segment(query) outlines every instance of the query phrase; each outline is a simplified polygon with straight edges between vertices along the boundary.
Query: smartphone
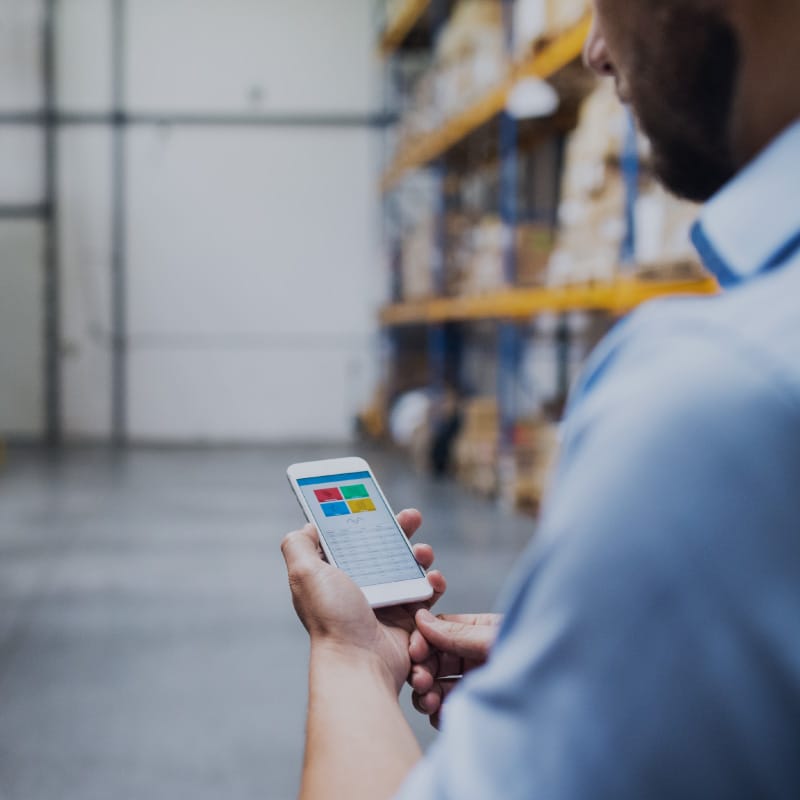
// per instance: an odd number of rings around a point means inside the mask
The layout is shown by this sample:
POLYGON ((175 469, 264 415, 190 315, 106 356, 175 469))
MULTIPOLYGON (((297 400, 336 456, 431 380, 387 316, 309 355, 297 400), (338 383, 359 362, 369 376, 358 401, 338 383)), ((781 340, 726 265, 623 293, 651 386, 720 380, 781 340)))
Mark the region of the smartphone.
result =
POLYGON ((361 588, 371 607, 376 608, 430 599, 433 592, 423 570, 414 557, 412 550, 367 462, 357 456, 290 465, 287 472, 290 484, 308 521, 316 526, 322 548, 329 563, 343 570, 361 588))

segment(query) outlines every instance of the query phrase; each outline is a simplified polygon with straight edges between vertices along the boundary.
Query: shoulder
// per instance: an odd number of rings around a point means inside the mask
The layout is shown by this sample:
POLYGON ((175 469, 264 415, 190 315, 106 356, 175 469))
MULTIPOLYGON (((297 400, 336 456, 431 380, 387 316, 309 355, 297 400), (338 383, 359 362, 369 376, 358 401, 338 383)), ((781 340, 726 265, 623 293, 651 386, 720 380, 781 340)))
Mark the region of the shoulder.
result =
POLYGON ((604 380, 612 375, 638 391, 661 382, 673 382, 682 389, 683 393, 673 392, 663 395, 666 403, 676 403, 687 392, 692 395, 693 406, 699 413, 711 400, 736 401, 758 398, 771 398, 800 412, 800 308, 800 259, 796 262, 713 297, 688 297, 663 299, 643 306, 616 326, 591 357, 573 398, 573 407, 580 404, 600 384, 606 392, 621 385, 604 380))
POLYGON ((692 303, 681 301, 647 307, 619 326, 595 353, 573 397, 564 425, 561 457, 544 510, 540 545, 557 545, 558 561, 572 566, 581 580, 606 580, 622 568, 661 574, 684 568, 687 559, 697 565, 697 550, 712 552, 722 536, 738 535, 755 548, 766 526, 774 530, 776 536, 791 536, 800 508, 795 485, 800 469, 800 403, 790 387, 776 376, 771 364, 730 337, 713 319, 709 322, 692 303))
POLYGON ((713 423, 715 427, 732 421, 758 423, 766 404, 778 415, 800 419, 800 385, 797 370, 783 368, 781 353, 788 339, 794 339, 794 331, 784 331, 786 336, 764 334, 764 324, 754 324, 739 308, 741 297, 674 299, 648 304, 620 323, 596 349, 572 395, 567 418, 566 431, 591 421, 624 422, 639 438, 645 432, 631 429, 639 421, 651 428, 649 435, 637 441, 650 442, 665 429, 652 427, 655 422, 671 424, 713 423))

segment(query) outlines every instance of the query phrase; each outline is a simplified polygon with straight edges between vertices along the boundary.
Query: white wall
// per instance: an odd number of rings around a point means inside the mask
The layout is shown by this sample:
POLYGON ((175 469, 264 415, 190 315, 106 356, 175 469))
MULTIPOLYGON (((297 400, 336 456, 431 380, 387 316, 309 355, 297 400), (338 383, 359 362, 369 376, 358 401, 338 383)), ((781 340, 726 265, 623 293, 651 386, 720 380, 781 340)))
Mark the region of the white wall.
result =
POLYGON ((371 0, 182 0, 129 0, 128 84, 130 104, 136 109, 173 111, 180 110, 214 109, 222 111, 261 110, 332 112, 368 110, 374 106, 373 77, 375 71, 371 0))
POLYGON ((0 109, 5 110, 33 111, 41 107, 42 95, 40 68, 41 21, 43 6, 42 0, 1 0, 0 5, 0 109))
POLYGON ((228 132, 187 129, 160 130, 144 129, 131 133, 129 230, 131 341, 131 421, 133 434, 144 437, 292 438, 345 436, 358 394, 354 373, 369 356, 367 346, 373 323, 370 301, 370 272, 375 271, 371 201, 374 177, 368 161, 371 132, 340 130, 243 130, 228 132))
POLYGON ((105 126, 63 128, 58 138, 60 162, 58 196, 60 213, 59 238, 59 255, 61 279, 62 372, 62 413, 65 433, 72 438, 107 438, 111 427, 110 279, 112 210, 111 135, 105 126))
MULTIPOLYGON (((127 200, 130 434, 136 440, 217 440, 346 439, 355 412, 368 394, 374 369, 375 316, 381 278, 378 257, 377 132, 366 127, 296 127, 242 128, 139 125, 127 130, 126 162, 129 183, 127 200)), ((127 109, 138 112, 367 114, 377 106, 372 0, 292 0, 127 0, 127 109)), ((106 437, 110 431, 111 134, 107 125, 65 126, 59 135, 60 173, 64 423, 71 438, 106 437)), ((58 16, 58 95, 61 110, 103 112, 111 108, 111 0, 61 0, 58 16)), ((16 110, 39 105, 36 0, 0 0, 0 11, 13 17, 15 36, 0 34, 0 45, 15 42, 12 55, 0 56, 0 104, 16 110)), ((0 128, 0 191, 17 199, 41 186, 40 144, 33 133, 0 128)), ((0 235, 0 264, 16 245, 7 247, 0 235)), ((34 298, 33 285, 13 290, 34 298)), ((11 429, 0 412, 0 431, 11 429)))
MULTIPOLYGON (((38 437, 43 433, 43 314, 42 227, 40 223, 20 220, 1 220, 0 225, 0 433, 38 437)), ((22 112, 34 110, 41 106, 39 45, 37 33, 40 29, 40 4, 34 0, 27 2, 4 0, 0 5, 0 112, 22 112)), ((39 204, 42 199, 42 133, 34 126, 0 127, 0 205, 39 204)))
POLYGON ((42 367, 43 363, 41 302, 42 292, 42 244, 41 225, 33 222, 2 221, 0 225, 0 430, 10 435, 39 437, 43 430, 43 406, 42 367))

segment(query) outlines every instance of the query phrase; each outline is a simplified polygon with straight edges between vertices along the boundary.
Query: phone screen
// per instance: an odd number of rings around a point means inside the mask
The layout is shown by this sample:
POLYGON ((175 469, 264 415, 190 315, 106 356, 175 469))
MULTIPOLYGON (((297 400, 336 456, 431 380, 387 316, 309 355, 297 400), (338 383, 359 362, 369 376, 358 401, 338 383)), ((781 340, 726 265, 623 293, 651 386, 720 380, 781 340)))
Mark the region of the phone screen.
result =
POLYGON ((424 575, 368 471, 296 479, 317 526, 337 564, 361 587, 418 579, 424 575))

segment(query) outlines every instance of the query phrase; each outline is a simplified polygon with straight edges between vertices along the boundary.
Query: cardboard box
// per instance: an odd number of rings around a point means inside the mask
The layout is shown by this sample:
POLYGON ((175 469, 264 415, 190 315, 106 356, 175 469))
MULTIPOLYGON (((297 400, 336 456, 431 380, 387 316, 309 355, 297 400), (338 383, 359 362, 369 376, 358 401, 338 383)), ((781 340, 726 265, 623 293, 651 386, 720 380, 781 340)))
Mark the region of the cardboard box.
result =
POLYGON ((542 286, 546 284, 548 267, 555 243, 555 233, 551 226, 540 224, 523 224, 518 226, 516 231, 517 243, 516 257, 517 285, 531 287, 542 286))
MULTIPOLYGON (((621 157, 630 129, 627 114, 615 95, 611 82, 604 82, 587 99, 581 111, 578 127, 569 137, 562 186, 562 199, 559 211, 560 226, 555 249, 548 268, 548 284, 553 285, 612 282, 620 272, 621 250, 627 231, 627 190, 621 170, 621 157)), ((671 274, 677 264, 683 264, 683 274, 697 276, 684 265, 697 260, 689 238, 689 230, 698 214, 697 207, 670 195, 658 185, 649 171, 650 145, 640 134, 636 141, 641 164, 639 193, 635 209, 635 261, 646 268, 643 272, 671 274)))
POLYGON ((486 397, 468 400, 462 406, 462 428, 454 444, 453 456, 456 478, 463 484, 472 490, 485 496, 494 496, 498 489, 497 469, 499 432, 499 414, 495 399, 486 397))
POLYGON ((401 278, 402 298, 406 300, 424 299, 434 295, 433 267, 436 256, 435 247, 435 221, 433 217, 424 217, 403 240, 401 260, 401 278))
POLYGON ((520 224, 512 231, 495 215, 484 216, 471 232, 470 245, 463 248, 459 262, 460 272, 459 288, 462 295, 480 294, 507 288, 510 284, 506 277, 506 248, 509 236, 513 235, 515 243, 515 264, 516 278, 513 284, 521 286, 540 286, 546 283, 548 266, 555 239, 554 231, 548 226, 539 224, 520 224))
POLYGON ((537 514, 546 492, 552 470, 557 458, 559 443, 557 425, 545 419, 532 419, 519 422, 515 428, 512 466, 507 471, 506 484, 501 489, 502 498, 509 506, 528 513, 537 514))

